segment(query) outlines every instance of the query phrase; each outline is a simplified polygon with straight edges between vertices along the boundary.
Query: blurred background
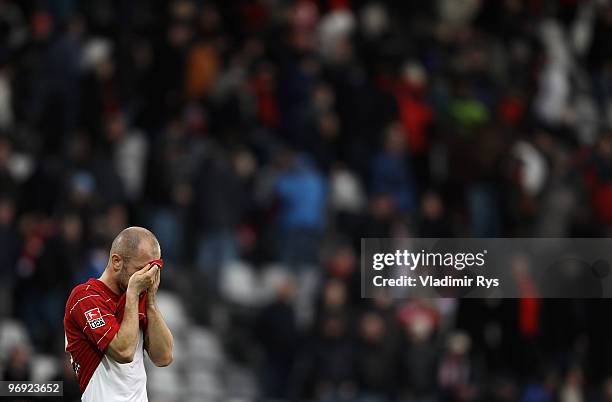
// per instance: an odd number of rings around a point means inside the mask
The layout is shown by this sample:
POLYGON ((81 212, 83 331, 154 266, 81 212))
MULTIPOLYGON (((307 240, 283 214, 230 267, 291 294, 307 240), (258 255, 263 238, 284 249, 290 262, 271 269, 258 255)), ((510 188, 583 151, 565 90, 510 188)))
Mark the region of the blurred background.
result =
POLYGON ((109 242, 127 225, 145 225, 158 235, 166 263, 158 302, 175 336, 174 362, 169 368, 147 370, 151 401, 291 401, 422 402, 483 401, 553 402, 612 401, 612 304, 607 300, 537 300, 525 285, 524 298, 511 300, 392 300, 384 293, 371 300, 360 299, 359 250, 361 237, 594 237, 612 234, 612 3, 600 0, 421 0, 401 1, 335 0, 238 0, 234 1, 92 0, 0 0, 0 372, 3 380, 64 380, 66 400, 79 400, 78 388, 64 353, 63 311, 72 286, 100 274, 107 263, 109 242))

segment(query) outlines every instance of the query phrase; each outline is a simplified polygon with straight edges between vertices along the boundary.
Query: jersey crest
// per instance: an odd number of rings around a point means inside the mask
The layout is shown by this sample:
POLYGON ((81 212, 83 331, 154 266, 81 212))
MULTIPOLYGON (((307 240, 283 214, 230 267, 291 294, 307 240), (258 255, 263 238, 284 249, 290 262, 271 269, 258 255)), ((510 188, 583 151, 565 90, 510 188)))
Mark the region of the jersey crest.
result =
POLYGON ((96 307, 85 312, 85 317, 87 321, 87 322, 92 329, 96 329, 101 327, 105 325, 105 323, 104 318, 103 318, 99 308, 96 307))

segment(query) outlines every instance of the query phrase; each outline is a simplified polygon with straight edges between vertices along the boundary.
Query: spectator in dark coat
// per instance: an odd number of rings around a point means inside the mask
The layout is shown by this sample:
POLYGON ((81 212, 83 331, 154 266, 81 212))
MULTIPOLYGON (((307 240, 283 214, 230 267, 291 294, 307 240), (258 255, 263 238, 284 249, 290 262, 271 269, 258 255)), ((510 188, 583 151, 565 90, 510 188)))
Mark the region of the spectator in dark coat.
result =
POLYGON ((383 150, 374 157, 371 164, 370 175, 369 189, 372 194, 390 194, 396 206, 402 212, 412 212, 416 205, 416 188, 405 143, 405 138, 400 124, 394 123, 388 127, 385 136, 384 146, 383 150))
POLYGON ((276 298, 261 311, 256 321, 255 330, 259 341, 263 348, 264 358, 262 373, 262 394, 263 398, 280 399, 286 399, 289 395, 289 381, 294 362, 294 355, 299 346, 299 336, 294 309, 292 305, 295 290, 292 279, 288 276, 283 276, 276 285, 276 298))
POLYGON ((312 339, 309 346, 303 349, 303 353, 296 363, 292 393, 297 398, 313 398, 324 401, 340 401, 349 400, 356 396, 357 388, 356 382, 354 346, 349 336, 346 318, 337 314, 330 314, 321 319, 316 333, 312 339))
POLYGON ((389 331, 382 316, 375 312, 366 312, 360 319, 358 331, 358 341, 356 353, 356 373, 358 385, 360 392, 360 401, 385 402, 391 400, 395 388, 396 362, 395 345, 392 341, 389 331))

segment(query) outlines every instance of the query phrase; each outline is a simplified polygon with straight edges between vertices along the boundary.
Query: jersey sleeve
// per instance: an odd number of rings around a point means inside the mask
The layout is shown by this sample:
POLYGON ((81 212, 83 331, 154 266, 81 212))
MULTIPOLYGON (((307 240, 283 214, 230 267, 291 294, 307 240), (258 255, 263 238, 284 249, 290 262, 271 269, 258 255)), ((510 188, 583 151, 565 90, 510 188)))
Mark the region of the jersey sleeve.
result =
POLYGON ((104 297, 94 292, 80 292, 74 299, 70 314, 70 318, 81 330, 85 335, 100 351, 104 351, 108 345, 120 328, 120 324, 117 320, 114 312, 104 299, 104 297))

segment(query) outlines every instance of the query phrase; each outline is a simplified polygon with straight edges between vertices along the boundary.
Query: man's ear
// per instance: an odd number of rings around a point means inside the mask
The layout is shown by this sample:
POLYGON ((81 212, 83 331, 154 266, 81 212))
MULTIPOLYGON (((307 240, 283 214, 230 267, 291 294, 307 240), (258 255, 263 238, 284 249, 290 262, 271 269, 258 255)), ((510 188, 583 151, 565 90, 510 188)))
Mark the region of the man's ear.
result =
POLYGON ((121 257, 117 254, 112 254, 111 257, 111 264, 114 272, 120 272, 123 266, 123 261, 121 257))

